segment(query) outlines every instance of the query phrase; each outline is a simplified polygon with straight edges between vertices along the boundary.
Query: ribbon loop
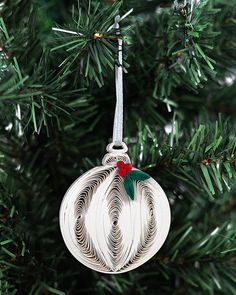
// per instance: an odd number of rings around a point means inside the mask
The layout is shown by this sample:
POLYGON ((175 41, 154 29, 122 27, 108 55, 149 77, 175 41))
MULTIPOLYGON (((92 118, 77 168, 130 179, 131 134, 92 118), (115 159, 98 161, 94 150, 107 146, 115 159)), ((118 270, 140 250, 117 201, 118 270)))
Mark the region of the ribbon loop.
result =
POLYGON ((118 29, 117 30, 116 34, 118 35, 118 44, 117 57, 117 61, 115 67, 115 74, 116 96, 116 104, 114 120, 113 131, 113 143, 117 145, 121 145, 123 141, 123 74, 122 63, 123 65, 122 58, 122 38, 119 37, 120 32, 119 31, 120 25, 119 27, 119 22, 121 19, 119 15, 115 18, 114 28, 118 29))

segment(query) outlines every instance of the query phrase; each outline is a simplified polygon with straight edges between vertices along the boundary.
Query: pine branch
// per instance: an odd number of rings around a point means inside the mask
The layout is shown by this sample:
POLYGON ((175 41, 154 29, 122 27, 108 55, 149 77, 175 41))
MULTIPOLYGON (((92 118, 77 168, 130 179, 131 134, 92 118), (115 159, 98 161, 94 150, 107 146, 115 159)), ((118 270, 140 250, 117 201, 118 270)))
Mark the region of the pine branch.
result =
POLYGON ((157 17, 157 25, 158 30, 157 35, 157 64, 155 88, 153 93, 155 97, 162 98, 168 106, 174 87, 183 86, 192 90, 203 86, 203 82, 207 81, 209 77, 215 76, 214 65, 215 61, 208 55, 208 51, 212 51, 214 42, 219 33, 214 31, 213 22, 215 15, 219 10, 211 8, 210 1, 195 2, 191 8, 189 3, 184 6, 181 2, 175 1, 175 5, 173 13, 170 9, 161 9, 161 13, 157 17), (162 30, 161 22, 168 23, 163 32, 162 30))
MULTIPOLYGON (((235 68, 236 64, 235 62, 236 56, 235 51, 236 53, 236 17, 235 4, 232 2, 230 3, 223 0, 215 0, 217 6, 221 9, 218 15, 218 21, 214 23, 214 27, 221 32, 220 37, 216 43, 216 47, 214 51, 215 55, 214 57, 219 65, 220 66, 220 70, 218 74, 218 79, 225 80, 225 78, 230 76, 235 73, 235 68)), ((227 84, 227 79, 226 82, 227 84)))
MULTIPOLYGON (((77 89, 79 88, 71 89, 69 86, 70 82, 67 77, 71 73, 63 74, 52 71, 49 66, 49 58, 47 52, 44 52, 37 65, 32 70, 30 75, 26 74, 23 74, 18 61, 15 56, 8 57, 6 52, 2 51, 2 59, 3 63, 2 68, 4 68, 1 87, 0 90, 1 99, 0 103, 2 107, 11 106, 15 109, 17 105, 21 108, 22 116, 20 119, 20 124, 22 124, 24 129, 28 128, 32 124, 34 132, 39 134, 44 126, 48 135, 50 134, 49 127, 55 125, 55 123, 60 130, 60 122, 63 118, 63 116, 71 116, 75 109, 79 108, 83 113, 86 108, 92 110, 90 104, 91 99, 89 95, 83 93, 85 89, 83 88, 77 89)), ((10 37, 4 23, 1 18, 2 30, 4 34, 3 38, 10 48, 10 43, 13 37, 10 37)), ((12 117, 16 120, 19 120, 14 112, 12 117)), ((86 120, 84 117, 82 121, 86 120)))
MULTIPOLYGON (((74 73, 80 73, 85 77, 87 82, 95 80, 100 87, 104 84, 104 77, 113 72, 116 60, 117 50, 117 35, 121 36, 120 32, 117 32, 112 26, 114 23, 115 16, 119 14, 119 10, 123 1, 116 1, 111 5, 102 6, 100 2, 95 6, 90 0, 88 6, 82 4, 77 8, 73 8, 72 23, 64 26, 63 29, 74 33, 64 33, 60 32, 56 33, 58 45, 53 47, 51 51, 58 51, 62 54, 63 58, 60 65, 64 74, 70 70, 74 73)), ((124 69, 128 66, 126 62, 124 62, 124 69)), ((123 35, 126 30, 128 28, 123 28, 123 35)))
POLYGON ((174 118, 170 127, 171 131, 168 136, 161 132, 157 142, 156 132, 151 131, 150 129, 142 125, 138 126, 142 132, 137 140, 138 146, 131 150, 132 159, 139 159, 138 166, 142 163, 149 163, 146 167, 142 164, 144 168, 149 169, 149 174, 155 174, 159 175, 163 171, 157 172, 161 168, 165 170, 169 170, 170 177, 177 179, 186 186, 194 188, 203 193, 207 193, 210 198, 219 193, 228 192, 235 183, 236 176, 235 169, 235 149, 236 143, 231 127, 233 123, 231 121, 223 120, 221 116, 215 121, 209 122, 204 115, 199 118, 198 125, 190 123, 186 129, 181 127, 180 118, 174 118), (157 143, 162 141, 162 145, 157 143), (191 129, 191 133, 187 132, 191 129))
MULTIPOLYGON (((0 290, 3 294, 16 294, 18 288, 18 284, 17 279, 12 281, 12 277, 18 278, 18 272, 25 272, 28 266, 26 265, 33 262, 33 258, 30 257, 29 251, 26 244, 26 239, 22 230, 25 226, 25 221, 23 217, 18 213, 17 207, 16 196, 12 194, 3 182, 6 178, 1 172, 2 183, 0 188, 1 196, 0 208, 1 206, 0 222, 1 233, 0 252, 1 283, 0 290), (31 258, 32 260, 30 263, 31 258)), ((9 183, 7 183, 7 184, 9 188, 9 183)))

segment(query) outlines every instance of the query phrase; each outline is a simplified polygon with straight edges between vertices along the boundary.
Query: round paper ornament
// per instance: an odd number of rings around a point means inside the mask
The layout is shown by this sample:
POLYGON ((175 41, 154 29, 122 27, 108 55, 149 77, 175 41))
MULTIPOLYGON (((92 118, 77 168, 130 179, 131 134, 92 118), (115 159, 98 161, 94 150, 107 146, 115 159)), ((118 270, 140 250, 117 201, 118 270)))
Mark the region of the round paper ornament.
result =
MULTIPOLYGON (((122 39, 118 37, 118 59, 115 67, 116 95, 117 100, 115 114, 113 133, 113 142, 107 146, 108 153, 103 157, 102 166, 91 169, 76 180, 67 191, 63 199, 60 210, 60 228, 66 245, 75 258, 87 267, 100 272, 110 274, 123 273, 134 269, 143 264, 156 254, 166 239, 170 225, 170 207, 165 193, 156 181, 147 174, 133 167, 127 153, 128 149, 123 140, 123 91, 122 68, 122 39)), ((118 33, 120 17, 116 16, 114 26, 118 33)))
POLYGON ((160 249, 166 238, 169 230, 170 222, 170 207, 166 196, 164 192, 157 182, 147 174, 139 170, 132 167, 130 160, 126 152, 127 148, 123 143, 123 149, 118 150, 114 149, 113 144, 108 146, 108 151, 103 160, 103 166, 96 167, 90 170, 77 179, 71 186, 66 193, 61 205, 60 214, 60 225, 62 234, 67 247, 77 260, 86 266, 94 270, 105 273, 122 273, 133 269, 141 265, 151 258, 160 249))

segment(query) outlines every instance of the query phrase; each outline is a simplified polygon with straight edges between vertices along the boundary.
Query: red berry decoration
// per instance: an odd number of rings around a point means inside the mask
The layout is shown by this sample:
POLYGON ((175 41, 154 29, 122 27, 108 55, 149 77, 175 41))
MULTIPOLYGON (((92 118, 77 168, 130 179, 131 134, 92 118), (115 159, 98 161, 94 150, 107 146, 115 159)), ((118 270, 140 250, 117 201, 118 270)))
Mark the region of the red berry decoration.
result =
POLYGON ((122 161, 117 161, 116 165, 118 169, 118 174, 123 177, 126 175, 127 171, 133 170, 132 169, 132 164, 130 163, 125 163, 122 161))
POLYGON ((120 160, 121 161, 117 161, 116 166, 117 164, 117 168, 122 169, 124 169, 125 165, 125 163, 124 162, 120 160))
POLYGON ((132 170, 132 164, 131 163, 127 163, 126 165, 125 163, 125 169, 128 171, 132 170))
POLYGON ((151 177, 146 173, 143 172, 136 169, 132 170, 132 168, 133 168, 131 163, 126 163, 123 161, 119 160, 116 164, 118 171, 119 176, 123 177, 124 179, 124 186, 127 193, 132 200, 134 199, 134 190, 133 181, 142 181, 147 179, 151 177))
POLYGON ((127 171, 124 169, 119 169, 118 172, 119 175, 123 177, 125 176, 127 171))

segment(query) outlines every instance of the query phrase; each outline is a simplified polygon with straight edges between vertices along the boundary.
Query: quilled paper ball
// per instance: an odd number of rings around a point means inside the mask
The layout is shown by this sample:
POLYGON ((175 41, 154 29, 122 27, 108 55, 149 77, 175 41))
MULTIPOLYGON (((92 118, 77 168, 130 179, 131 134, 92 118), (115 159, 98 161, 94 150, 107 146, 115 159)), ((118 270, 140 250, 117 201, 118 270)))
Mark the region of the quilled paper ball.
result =
POLYGON ((67 191, 63 199, 60 210, 60 227, 65 243, 69 250, 77 260, 86 266, 96 271, 109 274, 122 273, 135 269, 153 257, 162 246, 167 236, 170 225, 170 207, 166 196, 163 190, 157 182, 147 174, 137 169, 132 167, 129 157, 126 153, 127 149, 125 145, 121 150, 115 150, 111 144, 107 149, 108 151, 103 160, 103 165, 90 170, 77 179, 70 187, 67 191))

